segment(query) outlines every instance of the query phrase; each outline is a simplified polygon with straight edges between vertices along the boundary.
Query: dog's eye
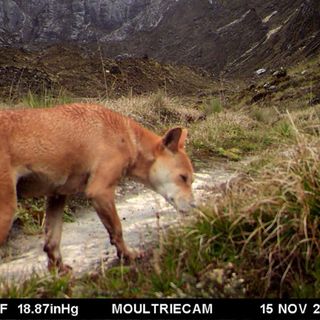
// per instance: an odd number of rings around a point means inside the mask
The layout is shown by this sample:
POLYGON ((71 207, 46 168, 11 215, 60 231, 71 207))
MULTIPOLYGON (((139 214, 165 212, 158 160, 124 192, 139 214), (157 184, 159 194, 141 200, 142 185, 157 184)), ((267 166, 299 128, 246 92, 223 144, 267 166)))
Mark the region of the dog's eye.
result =
POLYGON ((188 179, 187 175, 185 175, 181 174, 180 177, 182 181, 186 183, 188 179))

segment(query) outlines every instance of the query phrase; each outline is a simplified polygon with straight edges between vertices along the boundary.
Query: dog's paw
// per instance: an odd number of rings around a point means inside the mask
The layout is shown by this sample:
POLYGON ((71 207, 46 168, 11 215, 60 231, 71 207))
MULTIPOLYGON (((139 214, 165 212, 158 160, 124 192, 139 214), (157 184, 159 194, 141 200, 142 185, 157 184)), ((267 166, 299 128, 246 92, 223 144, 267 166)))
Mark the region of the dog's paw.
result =
POLYGON ((58 271, 59 275, 63 276, 66 275, 71 274, 73 270, 71 266, 67 264, 63 264, 58 267, 58 271))
POLYGON ((142 259, 145 255, 144 251, 139 250, 135 250, 133 251, 132 252, 132 256, 131 260, 133 260, 142 259))
POLYGON ((73 273, 72 272, 72 267, 67 264, 64 264, 59 261, 58 263, 52 263, 51 260, 48 264, 48 268, 49 272, 54 273, 56 273, 61 276, 62 276, 73 273))
POLYGON ((144 257, 144 253, 143 251, 133 250, 127 250, 126 252, 119 255, 117 256, 121 257, 119 258, 124 260, 124 261, 129 263, 136 260, 141 259, 144 257))

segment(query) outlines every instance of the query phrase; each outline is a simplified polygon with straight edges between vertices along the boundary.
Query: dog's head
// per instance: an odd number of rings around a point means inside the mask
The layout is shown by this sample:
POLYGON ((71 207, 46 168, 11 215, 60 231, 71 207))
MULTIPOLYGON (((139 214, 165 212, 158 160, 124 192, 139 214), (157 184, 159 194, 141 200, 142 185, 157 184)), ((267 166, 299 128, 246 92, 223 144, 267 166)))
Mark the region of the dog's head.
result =
POLYGON ((193 174, 193 170, 191 162, 185 151, 185 143, 187 135, 187 130, 180 128, 173 128, 166 133, 157 147, 155 160, 150 168, 149 175, 149 180, 153 189, 160 194, 179 211, 184 212, 188 211, 195 206, 192 190, 193 174))

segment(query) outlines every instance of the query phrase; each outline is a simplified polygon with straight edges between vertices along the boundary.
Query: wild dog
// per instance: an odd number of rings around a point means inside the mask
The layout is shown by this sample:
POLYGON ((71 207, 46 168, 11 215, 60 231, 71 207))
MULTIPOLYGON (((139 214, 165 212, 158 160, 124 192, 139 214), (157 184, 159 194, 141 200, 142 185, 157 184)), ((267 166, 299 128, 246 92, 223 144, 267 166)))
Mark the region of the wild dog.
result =
POLYGON ((184 147, 188 130, 177 127, 169 130, 162 138, 140 125, 132 119, 98 105, 88 104, 71 104, 42 109, 0 110, 0 244, 5 242, 12 224, 17 202, 17 195, 23 197, 46 196, 45 244, 44 249, 48 256, 48 269, 56 268, 60 271, 66 271, 70 267, 63 264, 60 250, 63 210, 68 195, 83 192, 92 203, 98 215, 109 234, 111 244, 115 245, 118 256, 129 260, 135 258, 136 254, 128 249, 123 239, 121 223, 115 207, 114 194, 118 181, 123 175, 127 175, 143 183, 160 194, 179 211, 188 211, 194 204, 192 191, 193 169, 184 147))

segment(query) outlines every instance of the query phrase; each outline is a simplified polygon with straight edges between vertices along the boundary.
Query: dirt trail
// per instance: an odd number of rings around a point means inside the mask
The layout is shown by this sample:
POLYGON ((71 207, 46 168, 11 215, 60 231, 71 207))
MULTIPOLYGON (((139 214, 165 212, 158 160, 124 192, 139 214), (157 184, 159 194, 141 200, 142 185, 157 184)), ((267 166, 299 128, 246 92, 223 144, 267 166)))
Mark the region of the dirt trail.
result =
MULTIPOLYGON (((102 263, 106 267, 116 259, 116 255, 114 247, 110 245, 109 238, 105 229, 92 208, 79 210, 76 214, 77 218, 74 223, 64 223, 62 237, 61 249, 64 261, 73 267, 74 273, 78 275, 91 270, 102 263)), ((179 214, 158 195, 151 191, 143 189, 140 193, 135 195, 130 194, 125 198, 117 202, 118 213, 122 221, 124 237, 129 247, 142 249, 156 239, 159 228, 165 228, 175 223, 183 223, 184 215, 179 214)), ((46 272, 47 257, 42 249, 44 241, 43 235, 28 236, 17 232, 11 237, 6 249, 11 253, 0 265, 0 278, 8 279, 12 278, 16 280, 28 278, 35 273, 42 274, 46 272)), ((220 184, 232 178, 232 172, 220 168, 196 173, 194 185, 194 191, 197 202, 201 202, 201 198, 215 185, 220 184)))

